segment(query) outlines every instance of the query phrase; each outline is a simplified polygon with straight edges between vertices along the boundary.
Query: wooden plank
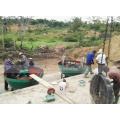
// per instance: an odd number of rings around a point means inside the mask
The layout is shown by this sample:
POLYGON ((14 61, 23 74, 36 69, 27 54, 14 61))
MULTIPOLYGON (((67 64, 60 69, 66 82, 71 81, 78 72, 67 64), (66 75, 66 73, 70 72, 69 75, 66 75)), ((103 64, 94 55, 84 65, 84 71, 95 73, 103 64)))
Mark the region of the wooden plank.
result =
POLYGON ((48 88, 53 88, 53 86, 44 80, 40 78, 34 74, 30 74, 32 75, 28 75, 37 81, 44 86, 48 88))
MULTIPOLYGON (((34 74, 30 74, 32 75, 28 75, 37 81, 45 87, 49 89, 50 88, 54 88, 55 89, 51 84, 40 78, 34 74)), ((69 98, 65 98, 67 97, 65 96, 59 92, 57 91, 55 91, 56 96, 57 95, 66 101, 70 104, 74 104, 76 103, 72 101, 74 100, 70 100, 69 98)))

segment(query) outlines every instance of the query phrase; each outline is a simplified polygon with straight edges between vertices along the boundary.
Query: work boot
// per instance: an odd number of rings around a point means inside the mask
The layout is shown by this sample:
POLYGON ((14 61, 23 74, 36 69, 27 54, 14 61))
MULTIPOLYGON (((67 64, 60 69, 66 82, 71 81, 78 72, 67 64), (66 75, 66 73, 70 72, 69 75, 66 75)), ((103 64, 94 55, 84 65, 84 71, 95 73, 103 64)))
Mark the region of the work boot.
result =
POLYGON ((89 72, 85 72, 84 77, 85 78, 90 78, 87 76, 89 72))

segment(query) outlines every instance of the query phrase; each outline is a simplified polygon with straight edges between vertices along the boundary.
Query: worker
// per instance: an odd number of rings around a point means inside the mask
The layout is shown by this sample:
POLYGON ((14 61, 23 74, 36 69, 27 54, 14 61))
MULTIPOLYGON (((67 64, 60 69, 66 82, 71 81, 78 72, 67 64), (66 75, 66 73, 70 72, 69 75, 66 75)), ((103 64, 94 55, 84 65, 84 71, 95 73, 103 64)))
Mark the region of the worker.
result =
POLYGON ((65 63, 67 58, 64 54, 62 57, 61 63, 63 66, 67 63, 65 63))
POLYGON ((65 91, 66 89, 66 80, 64 78, 62 83, 61 81, 60 84, 60 89, 61 91, 65 91))
POLYGON ((88 78, 88 76, 87 76, 90 71, 90 74, 93 74, 91 66, 91 64, 94 64, 94 60, 93 60, 96 53, 95 49, 93 52, 88 54, 87 57, 86 63, 87 65, 87 69, 85 73, 84 74, 84 78, 88 78))
POLYGON ((34 67, 34 65, 33 58, 29 58, 29 67, 34 67))
POLYGON ((22 52, 20 52, 19 55, 19 60, 21 63, 23 67, 23 69, 27 69, 28 67, 27 59, 25 55, 24 56, 22 52))
POLYGON ((109 78, 114 80, 112 82, 113 84, 114 82, 113 87, 115 98, 114 104, 117 104, 119 99, 120 83, 120 71, 118 69, 119 67, 114 66, 109 68, 106 66, 104 66, 103 69, 104 72, 107 73, 108 73, 109 78))
POLYGON ((102 51, 102 49, 98 49, 100 50, 96 53, 100 54, 96 57, 96 61, 98 64, 98 73, 101 74, 103 70, 104 65, 105 67, 106 61, 106 56, 102 51))
MULTIPOLYGON (((4 69, 6 76, 7 77, 8 77, 6 73, 7 73, 7 72, 13 65, 13 64, 8 56, 7 59, 4 64, 4 69)), ((8 82, 7 84, 6 80, 4 80, 4 83, 5 87, 4 85, 5 90, 8 90, 8 82)))

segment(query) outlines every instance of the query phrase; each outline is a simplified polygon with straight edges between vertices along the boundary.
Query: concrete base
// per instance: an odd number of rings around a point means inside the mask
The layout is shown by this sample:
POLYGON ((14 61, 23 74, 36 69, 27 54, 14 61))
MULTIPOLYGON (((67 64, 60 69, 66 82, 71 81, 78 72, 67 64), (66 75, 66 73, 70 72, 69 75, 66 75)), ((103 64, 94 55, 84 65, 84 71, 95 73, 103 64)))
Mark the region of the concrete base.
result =
POLYGON ((50 74, 43 76, 43 78, 42 79, 48 82, 52 82, 58 80, 62 79, 61 78, 61 73, 60 72, 56 72, 58 73, 50 74))
MULTIPOLYGON (((35 104, 71 104, 65 100, 67 98, 73 104, 91 104, 90 95, 89 91, 90 85, 89 81, 92 79, 93 75, 89 75, 89 78, 84 78, 84 74, 71 77, 65 78, 69 85, 65 92, 61 92, 59 89, 59 83, 63 80, 61 79, 60 78, 61 74, 60 73, 56 73, 54 74, 50 74, 43 77, 44 80, 50 83, 54 81, 57 82, 57 85, 53 85, 53 86, 58 93, 62 95, 61 96, 65 98, 65 99, 61 98, 59 95, 55 94, 55 98, 56 100, 51 102, 47 102, 46 103, 45 98, 47 94, 47 88, 40 84, 35 86, 30 87, 18 90, 12 92, 8 92, 4 91, 4 87, 3 89, 4 84, 2 83, 0 86, 0 91, 4 92, 6 93, 0 94, 0 104, 30 104, 28 103, 35 104), (84 86, 79 86, 79 81, 82 80, 86 81, 86 85, 84 86)), ((120 101, 117 103, 120 104, 120 101)))
POLYGON ((0 94, 7 93, 7 92, 11 92, 11 87, 8 86, 8 91, 4 90, 4 83, 0 83, 0 94))
MULTIPOLYGON (((0 95, 0 104, 25 104, 29 103, 36 104, 69 104, 66 100, 55 94, 55 96, 56 100, 51 102, 47 102, 45 101, 45 97, 47 94, 47 88, 46 88, 42 85, 39 84, 39 85, 34 86, 18 90, 11 92, 5 93, 0 95)), ((89 87, 90 83, 88 82, 92 77, 91 75, 89 79, 87 78, 83 78, 83 75, 77 75, 72 77, 66 78, 67 82, 69 81, 69 86, 64 93, 59 90, 59 83, 63 80, 60 79, 55 81, 58 83, 57 85, 54 85, 55 90, 61 94, 63 96, 71 101, 71 103, 76 104, 91 104, 90 96, 89 91, 89 87), (78 86, 79 80, 85 80, 86 82, 86 86, 78 86)), ((52 79, 52 75, 49 75, 48 75, 50 79, 50 76, 51 76, 52 79)), ((57 79, 57 78, 58 77, 54 78, 57 79)), ((47 81, 47 76, 46 79, 47 81)), ((58 74, 57 72, 56 74, 58 74)), ((54 81, 56 80, 52 80, 54 81)))

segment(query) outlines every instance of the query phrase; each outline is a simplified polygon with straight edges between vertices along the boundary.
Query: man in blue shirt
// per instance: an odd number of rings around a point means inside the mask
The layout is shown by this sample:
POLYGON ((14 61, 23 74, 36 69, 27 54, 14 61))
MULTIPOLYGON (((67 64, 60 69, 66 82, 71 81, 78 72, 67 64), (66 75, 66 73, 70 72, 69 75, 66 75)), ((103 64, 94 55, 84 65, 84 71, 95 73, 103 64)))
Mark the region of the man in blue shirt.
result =
POLYGON ((34 63, 32 58, 29 58, 29 67, 34 67, 34 63))
POLYGON ((94 64, 94 61, 93 60, 95 56, 96 51, 94 50, 93 52, 88 54, 87 57, 86 63, 88 68, 87 69, 87 70, 84 75, 84 78, 88 78, 88 76, 87 76, 89 72, 92 74, 93 74, 91 67, 91 64, 94 64))

